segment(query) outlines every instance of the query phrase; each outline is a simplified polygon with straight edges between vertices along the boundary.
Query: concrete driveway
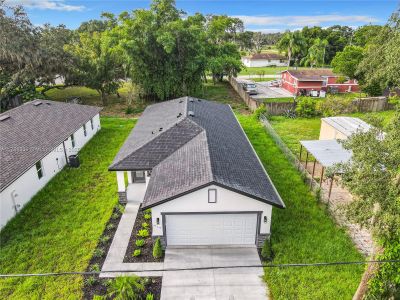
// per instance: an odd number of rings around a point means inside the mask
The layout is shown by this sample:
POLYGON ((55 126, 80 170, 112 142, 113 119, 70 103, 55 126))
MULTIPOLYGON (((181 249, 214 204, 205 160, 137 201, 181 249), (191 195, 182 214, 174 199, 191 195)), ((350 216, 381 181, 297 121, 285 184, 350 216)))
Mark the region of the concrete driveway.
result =
MULTIPOLYGON (((203 299, 225 299, 229 300, 244 299, 250 299, 254 300, 263 299, 268 299, 267 289, 266 284, 262 281, 263 271, 262 267, 248 267, 244 268, 233 268, 177 271, 164 271, 162 283, 161 300, 178 299, 188 299, 192 300, 203 299)), ((179 268, 224 267, 260 265, 261 264, 256 247, 210 247, 173 248, 167 247, 165 255, 164 265, 164 269, 179 268)))

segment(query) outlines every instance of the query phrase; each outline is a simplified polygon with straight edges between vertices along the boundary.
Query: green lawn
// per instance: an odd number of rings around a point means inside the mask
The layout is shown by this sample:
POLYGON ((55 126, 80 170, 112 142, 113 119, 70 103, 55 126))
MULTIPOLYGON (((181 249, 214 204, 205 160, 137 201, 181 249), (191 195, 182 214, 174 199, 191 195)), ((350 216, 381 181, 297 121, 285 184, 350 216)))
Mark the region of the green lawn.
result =
MULTIPOLYGON (((243 70, 238 74, 241 75, 258 75, 262 74, 267 75, 279 75, 281 71, 287 70, 287 67, 285 66, 281 66, 283 67, 251 67, 243 68, 243 70)), ((311 68, 303 67, 299 67, 296 69, 300 70, 305 69, 309 69, 311 68)), ((289 67, 292 69, 293 69, 293 67, 289 67)))
MULTIPOLYGON (((362 255, 358 253, 347 234, 333 222, 323 205, 318 204, 314 196, 310 195, 309 188, 303 182, 299 173, 290 164, 259 122, 251 116, 243 116, 239 115, 238 118, 286 205, 286 209, 273 209, 272 232, 273 249, 276 255, 273 263, 306 263, 363 260, 362 255)), ((301 268, 265 268, 265 279, 274 299, 351 299, 358 286, 363 270, 363 266, 353 265, 349 266, 307 267, 301 268)))
MULTIPOLYGON (((82 163, 79 169, 64 169, 42 190, 38 193, 14 219, 8 223, 0 233, 0 265, 1 273, 23 273, 71 271, 85 271, 94 250, 114 207, 117 202, 117 187, 115 173, 106 170, 136 121, 127 119, 101 118, 102 130, 79 152, 82 163)), ((0 299, 81 299, 82 278, 78 276, 63 276, 61 277, 36 277, 21 279, 0 279, 0 299)))
MULTIPOLYGON (((270 120, 271 124, 275 130, 280 136, 285 143, 291 150, 294 153, 298 156, 299 152, 299 140, 311 140, 318 139, 320 130, 321 119, 320 117, 314 118, 300 118, 290 119, 283 116, 272 116, 270 120)), ((367 121, 370 116, 377 116, 383 118, 385 126, 394 115, 394 111, 381 111, 383 112, 365 113, 359 113, 349 114, 347 116, 358 117, 367 121)))

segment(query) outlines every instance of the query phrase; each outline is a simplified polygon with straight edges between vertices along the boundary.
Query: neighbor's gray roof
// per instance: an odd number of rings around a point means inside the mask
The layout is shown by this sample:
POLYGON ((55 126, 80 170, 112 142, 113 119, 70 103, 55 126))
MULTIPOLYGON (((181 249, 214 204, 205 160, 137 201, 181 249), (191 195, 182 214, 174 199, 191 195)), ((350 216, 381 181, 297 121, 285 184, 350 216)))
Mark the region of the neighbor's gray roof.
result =
POLYGON ((75 104, 71 104, 46 100, 35 100, 26 103, 20 106, 0 114, 0 120, 8 116, 10 117, 0 121, 0 189, 1 191, 23 174, 27 170, 53 150, 80 127, 94 116, 100 112, 101 108, 97 107, 75 104), (33 104, 41 102, 41 104, 36 106, 33 104))
POLYGON ((307 141, 299 141, 315 159, 324 167, 330 167, 336 164, 341 163, 345 163, 350 160, 352 155, 351 151, 344 149, 342 145, 336 140, 311 140, 307 141))
POLYGON ((185 97, 150 106, 146 109, 113 162, 109 170, 153 170, 145 196, 143 207, 151 207, 208 185, 215 184, 270 204, 280 207, 284 207, 282 200, 265 171, 231 109, 228 105, 187 97, 185 97))
POLYGON ((355 133, 360 132, 365 132, 371 129, 371 125, 358 118, 350 117, 328 117, 326 118, 322 118, 322 121, 326 122, 328 124, 348 137, 355 133))

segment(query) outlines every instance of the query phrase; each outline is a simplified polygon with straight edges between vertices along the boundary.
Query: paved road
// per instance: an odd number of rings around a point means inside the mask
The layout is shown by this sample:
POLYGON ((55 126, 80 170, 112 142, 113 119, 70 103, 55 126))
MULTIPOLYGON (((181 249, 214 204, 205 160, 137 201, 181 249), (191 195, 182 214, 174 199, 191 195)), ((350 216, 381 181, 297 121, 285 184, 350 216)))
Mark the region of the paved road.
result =
MULTIPOLYGON (((161 300, 183 299, 191 299, 196 300, 200 299, 217 300, 223 299, 230 300, 248 300, 268 299, 266 284, 262 281, 263 271, 262 267, 246 268, 210 269, 204 270, 170 271, 164 271, 162 283, 161 300)), ((165 269, 174 268, 196 268, 203 267, 257 265, 261 264, 256 247, 234 247, 230 248, 206 247, 180 248, 173 248, 167 247, 165 255, 164 266, 165 269)))

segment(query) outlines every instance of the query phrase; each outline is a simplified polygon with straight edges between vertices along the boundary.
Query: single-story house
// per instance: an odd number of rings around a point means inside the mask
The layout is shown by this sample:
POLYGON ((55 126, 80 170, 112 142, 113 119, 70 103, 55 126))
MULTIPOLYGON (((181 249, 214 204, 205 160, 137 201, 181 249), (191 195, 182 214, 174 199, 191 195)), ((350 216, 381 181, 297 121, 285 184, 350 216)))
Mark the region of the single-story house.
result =
POLYGON ((112 163, 108 170, 116 171, 120 202, 135 201, 141 203, 141 209, 152 209, 152 238, 160 238, 164 246, 173 245, 260 245, 270 234, 272 206, 284 208, 283 202, 229 105, 188 97, 184 97, 148 106, 144 112, 112 163), (126 187, 125 176, 128 183, 126 187))
POLYGON ((258 67, 277 66, 286 66, 288 62, 288 60, 285 56, 275 53, 256 53, 249 56, 242 57, 241 59, 243 64, 247 67, 258 67))
POLYGON ((81 148, 89 141, 100 128, 100 122, 99 113, 101 109, 97 107, 44 100, 34 100, 0 114, 0 164, 1 168, 0 177, 0 228, 18 213, 20 209, 60 171, 67 163, 70 155, 76 155, 81 148))
POLYGON ((294 95, 306 95, 319 96, 321 92, 324 96, 326 92, 338 93, 355 92, 359 92, 359 85, 355 79, 347 79, 343 82, 338 82, 339 78, 343 78, 343 76, 336 74, 335 75, 331 69, 310 69, 306 70, 286 70, 281 72, 281 87, 289 91, 294 95))
POLYGON ((320 133, 319 140, 329 140, 334 139, 339 140, 337 139, 343 140, 349 138, 353 134, 361 131, 365 132, 371 129, 371 125, 360 119, 359 118, 338 116, 340 117, 332 117, 322 118, 321 121, 320 133))

